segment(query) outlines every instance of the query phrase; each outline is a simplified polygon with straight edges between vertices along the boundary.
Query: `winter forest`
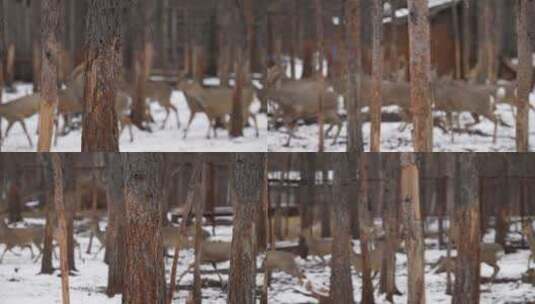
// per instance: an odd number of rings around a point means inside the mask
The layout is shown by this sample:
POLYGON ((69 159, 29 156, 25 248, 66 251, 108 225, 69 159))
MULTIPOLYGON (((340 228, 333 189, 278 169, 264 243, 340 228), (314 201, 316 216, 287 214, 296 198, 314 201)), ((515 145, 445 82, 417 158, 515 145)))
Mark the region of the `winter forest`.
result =
POLYGON ((3 303, 118 303, 426 303, 532 303, 535 299, 535 271, 531 267, 535 251, 534 221, 535 209, 535 159, 527 154, 465 153, 422 154, 280 153, 174 153, 91 153, 37 154, 1 153, 2 189, 0 232, 0 293, 3 303))
POLYGON ((526 0, 289 0, 108 0, 1 0, 0 5, 0 88, 0 121, 2 151, 141 151, 198 152, 207 151, 307 152, 328 151, 501 152, 528 151, 535 138, 535 101, 530 99, 533 86, 533 2, 526 0))
POLYGON ((388 303, 535 304, 535 157, 532 153, 535 141, 535 0, 0 0, 0 304, 203 304, 384 304, 388 303))

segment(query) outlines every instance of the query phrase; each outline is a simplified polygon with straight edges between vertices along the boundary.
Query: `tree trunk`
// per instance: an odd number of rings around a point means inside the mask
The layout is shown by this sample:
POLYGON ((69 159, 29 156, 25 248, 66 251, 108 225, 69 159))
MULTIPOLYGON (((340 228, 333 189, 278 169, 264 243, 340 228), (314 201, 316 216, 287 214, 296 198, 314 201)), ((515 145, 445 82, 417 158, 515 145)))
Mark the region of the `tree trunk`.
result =
POLYGON ((381 292, 386 293, 386 299, 392 303, 394 302, 394 295, 400 294, 395 284, 396 257, 396 253, 399 235, 399 211, 398 207, 399 203, 399 183, 400 179, 399 170, 399 154, 388 154, 384 159, 385 176, 384 197, 385 202, 384 207, 384 218, 383 223, 386 235, 386 250, 384 251, 382 271, 381 272, 381 292))
POLYGON ((122 6, 127 4, 127 0, 117 0, 105 1, 91 0, 88 5, 87 40, 86 44, 88 49, 86 59, 84 103, 85 107, 84 125, 82 135, 82 152, 94 152, 98 151, 111 152, 119 151, 118 119, 115 106, 117 93, 117 79, 119 75, 119 68, 121 61, 121 27, 123 10, 122 6))
POLYGON ((255 303, 256 252, 255 215, 256 211, 261 210, 262 202, 262 185, 264 181, 265 171, 266 154, 262 153, 249 154, 243 153, 234 154, 234 160, 232 169, 231 184, 234 200, 234 208, 235 212, 234 216, 232 245, 230 265, 229 288, 228 303, 235 304, 248 303, 252 304, 255 303))
POLYGON ((125 196, 126 222, 126 261, 124 277, 123 303, 127 304, 150 303, 163 304, 165 297, 164 264, 161 230, 161 210, 159 188, 161 184, 159 171, 162 160, 162 155, 154 153, 133 153, 123 156, 123 167, 125 171, 125 196))
POLYGON ((152 65, 154 48, 152 39, 153 33, 151 25, 155 8, 155 1, 137 1, 136 3, 139 21, 137 29, 140 33, 134 60, 135 67, 135 83, 136 91, 135 91, 131 115, 132 121, 140 130, 149 130, 149 128, 145 126, 145 123, 148 119, 146 101, 145 85, 149 78, 152 65))
POLYGON ((348 113, 348 140, 347 151, 351 153, 357 153, 363 151, 362 128, 359 102, 360 86, 360 77, 362 60, 360 24, 361 22, 361 12, 360 1, 356 0, 347 0, 345 9, 346 29, 346 34, 347 62, 348 68, 347 72, 348 76, 347 89, 344 96, 348 113))
POLYGON ((405 242, 408 259, 407 265, 408 269, 408 304, 425 304, 424 262, 424 241, 422 228, 423 226, 421 208, 420 203, 419 170, 416 164, 415 154, 407 153, 401 153, 401 182, 402 208, 405 242))
POLYGON ((106 193, 108 208, 108 224, 106 232, 107 242, 106 247, 106 251, 108 258, 108 283, 106 293, 110 298, 123 292, 124 272, 125 252, 126 219, 125 210, 124 187, 123 179, 124 175, 121 159, 121 155, 117 153, 107 154, 107 170, 106 193))
POLYGON ((367 304, 374 304, 373 287, 370 265, 370 254, 368 245, 369 239, 369 231, 371 224, 369 205, 369 196, 370 198, 368 174, 369 161, 368 154, 362 154, 359 165, 360 165, 360 186, 358 207, 359 209, 359 216, 360 244, 362 263, 362 291, 361 302, 367 304))
POLYGON ((372 47, 372 97, 370 105, 371 134, 370 139, 370 152, 380 152, 381 128, 382 87, 384 65, 383 44, 383 1, 379 0, 377 1, 373 1, 372 10, 372 30, 373 34, 372 47))
POLYGON ((413 118, 413 143, 415 152, 432 152, 433 146, 433 121, 431 109, 431 93, 430 70, 431 66, 430 55, 430 35, 428 0, 408 0, 409 12, 409 33, 410 55, 411 99, 411 110, 413 118))
POLYGON ((479 177, 476 165, 476 155, 473 153, 461 153, 457 155, 456 164, 456 225, 462 233, 457 235, 457 254, 455 276, 455 284, 452 303, 456 304, 469 303, 479 303, 480 295, 480 214, 479 187, 479 177))
MULTIPOLYGON (((324 37, 323 14, 323 10, 321 0, 314 0, 316 32, 318 55, 318 76, 323 80, 324 54, 324 37)), ((324 93, 321 89, 319 99, 318 121, 319 127, 319 145, 318 152, 324 152, 324 105, 323 107, 324 101, 323 99, 324 93)))
POLYGON ((64 5, 62 0, 44 0, 42 3, 42 24, 41 24, 43 36, 41 80, 41 98, 39 114, 39 129, 38 152, 46 152, 50 151, 53 132, 54 128, 54 115, 58 102, 58 64, 60 59, 61 39, 63 32, 63 13, 64 5))
POLYGON ((63 200, 64 188, 63 165, 66 165, 60 158, 60 154, 51 154, 54 171, 54 202, 59 224, 58 226, 60 238, 59 242, 60 244, 60 261, 62 288, 62 304, 70 304, 69 287, 69 269, 67 236, 68 234, 67 219, 64 198, 63 200))
POLYGON ((461 49, 460 30, 458 10, 458 0, 452 0, 452 22, 453 28, 452 26, 454 37, 455 60, 455 79, 461 79, 461 70, 462 66, 461 59, 462 61, 461 54, 461 49))
POLYGON ((533 48, 529 36, 531 30, 533 34, 533 30, 529 28, 530 18, 535 17, 535 6, 532 1, 522 0, 518 0, 517 5, 517 43, 519 64, 518 65, 518 74, 516 106, 517 106, 516 125, 516 144, 517 152, 529 152, 529 96, 532 89, 533 68, 532 67, 532 56, 533 48))
POLYGON ((333 303, 349 304, 354 303, 353 294, 353 288, 351 274, 351 256, 352 252, 351 241, 350 221, 351 205, 356 203, 353 200, 358 192, 359 188, 359 153, 333 153, 330 155, 331 163, 334 169, 334 189, 333 204, 335 221, 333 234, 334 236, 331 261, 330 296, 333 303))
MULTIPOLYGON (((203 215, 205 209, 207 178, 207 164, 203 159, 200 164, 200 185, 196 188, 197 192, 195 195, 198 199, 198 203, 194 205, 195 221, 195 228, 194 247, 195 253, 194 268, 193 291, 192 289, 193 303, 198 304, 202 304, 202 292, 201 269, 200 271, 202 252, 203 248, 202 243, 201 234, 203 215)), ((192 175, 193 178, 196 175, 192 175)))
POLYGON ((472 0, 463 0, 463 8, 462 12, 463 12, 462 16, 463 20, 462 25, 463 26, 462 33, 463 41, 462 45, 463 57, 463 66, 465 80, 468 77, 471 68, 472 48, 473 43, 472 38, 473 37, 472 30, 472 13, 471 15, 472 7, 472 0))
MULTIPOLYGON (((3 1, 0 1, 0 104, 4 103, 3 102, 4 75, 4 71, 5 49, 6 46, 5 41, 4 26, 5 22, 4 18, 5 18, 4 6, 3 1)), ((0 153, 2 150, 2 134, 3 134, 1 126, 2 126, 2 120, 0 117, 0 153)))
POLYGON ((54 205, 53 197, 54 188, 53 171, 52 166, 48 157, 41 155, 41 162, 43 166, 43 170, 42 174, 44 195, 46 200, 46 219, 42 251, 41 270, 40 274, 52 274, 54 270, 52 262, 53 240, 53 231, 55 226, 54 205))
POLYGON ((300 190, 301 192, 300 198, 301 227, 301 231, 303 232, 309 229, 313 226, 315 205, 315 158, 317 154, 311 153, 305 153, 298 155, 301 156, 300 162, 302 163, 300 190))

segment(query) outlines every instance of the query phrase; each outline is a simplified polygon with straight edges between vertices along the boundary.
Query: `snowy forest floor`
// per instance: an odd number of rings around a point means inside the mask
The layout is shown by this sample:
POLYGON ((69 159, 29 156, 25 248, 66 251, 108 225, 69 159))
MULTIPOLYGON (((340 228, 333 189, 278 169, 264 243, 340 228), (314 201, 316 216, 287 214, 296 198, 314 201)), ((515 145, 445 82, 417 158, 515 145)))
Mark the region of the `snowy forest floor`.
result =
MULTIPOLYGON (((25 250, 20 257, 8 252, 0 266, 0 297, 3 303, 61 303, 61 282, 57 272, 53 275, 38 275, 41 263, 32 263, 29 250, 25 250)), ((70 277, 71 291, 71 299, 73 303, 89 304, 104 303, 109 304, 121 302, 121 297, 108 298, 104 293, 107 282, 107 266, 102 262, 104 253, 102 252, 97 256, 93 255, 99 246, 97 239, 93 244, 93 254, 85 254, 89 238, 89 232, 76 234, 76 239, 81 243, 83 259, 75 261, 79 272, 70 277)), ((521 275, 526 269, 529 250, 519 250, 515 253, 505 255, 499 262, 501 269, 494 284, 481 284, 481 303, 525 303, 535 301, 535 288, 520 281, 521 275)), ((449 303, 452 297, 445 295, 446 283, 446 274, 435 274, 429 265, 445 254, 445 250, 437 250, 436 241, 428 239, 426 253, 426 298, 429 303, 449 303)), ((301 294, 307 292, 304 288, 300 287, 297 280, 284 273, 274 273, 269 294, 269 302, 278 304, 289 303, 317 303, 314 299, 301 294)), ((309 257, 306 261, 300 258, 296 261, 304 269, 307 277, 316 288, 329 287, 330 267, 321 265, 319 260, 309 257)), ((206 283, 218 282, 218 278, 210 266, 202 266, 204 286, 202 292, 205 303, 226 303, 226 291, 218 287, 206 287, 206 283)), ((397 253, 396 284, 402 293, 406 294, 407 276, 406 254, 397 253)), ((178 266, 178 274, 182 273, 193 259, 193 250, 182 251, 178 266)), ((215 239, 231 241, 232 228, 229 226, 217 226, 215 239)), ((353 286, 356 301, 360 298, 361 286, 360 277, 353 271, 353 286)), ((183 289, 176 294, 174 303, 184 303, 188 291, 183 289)), ((188 273, 180 283, 180 287, 187 287, 192 285, 192 275, 188 273)), ((218 265, 218 269, 223 269, 223 280, 227 282, 229 262, 218 265)), ((482 277, 489 277, 493 271, 490 267, 482 264, 482 277)), ((395 297, 395 303, 406 303, 406 296, 395 297)), ((260 287, 263 281, 263 274, 258 274, 256 284, 260 287)), ((492 231, 485 236, 485 242, 491 242, 493 238, 492 231)), ((166 263, 167 281, 171 265, 171 258, 166 263)), ((387 303, 383 296, 378 296, 376 292, 377 303, 387 303)), ((32 224, 44 224, 42 220, 31 220, 32 224)), ((358 253, 358 240, 353 246, 358 253)), ((258 257, 258 266, 261 265, 262 257, 258 257)), ((374 281, 374 286, 378 285, 378 277, 374 281)), ((54 259, 54 264, 58 268, 58 261, 54 259)), ((509 235, 518 238, 518 234, 509 235)), ((0 244, 0 251, 5 248, 0 244)), ((106 223, 101 223, 103 229, 106 223)))
MULTIPOLYGON (((473 134, 461 133, 454 134, 454 143, 451 142, 451 133, 446 133, 438 127, 434 127, 433 133, 434 141, 433 149, 437 152, 516 152, 515 141, 515 122, 511 106, 504 104, 499 104, 497 112, 502 120, 512 127, 498 126, 497 142, 493 143, 492 135, 495 125, 489 120, 482 117, 480 123, 470 128, 473 134)), ((312 125, 301 125, 297 127, 295 133, 298 138, 293 138, 289 147, 284 146, 288 138, 287 128, 270 129, 268 135, 268 151, 291 152, 317 152, 319 145, 318 133, 320 129, 316 123, 312 125)), ((407 125, 402 122, 381 122, 381 151, 389 152, 408 151, 413 151, 411 136, 412 124, 407 125)), ((330 152, 346 151, 347 139, 347 122, 344 122, 341 133, 336 143, 332 143, 332 138, 325 138, 325 151, 330 152)), ((370 122, 364 122, 362 128, 365 152, 370 150, 370 122)), ((535 142, 535 112, 531 109, 529 119, 530 124, 529 141, 532 148, 535 142)), ((473 119, 469 113, 461 113, 460 118, 461 126, 472 123, 473 119)), ((383 107, 383 113, 398 113, 400 109, 396 106, 383 107)), ((444 112, 434 112, 434 117, 446 117, 444 112)), ((531 94, 531 103, 535 106, 535 95, 531 94)))
MULTIPOLYGON (((189 118, 190 112, 183 95, 180 91, 173 91, 172 102, 178 109, 181 125, 181 129, 177 130, 176 115, 171 112, 166 128, 161 131, 160 127, 166 115, 166 111, 155 102, 151 103, 151 112, 156 122, 152 127, 153 133, 144 132, 133 126, 134 141, 130 143, 130 137, 126 128, 120 136, 120 152, 204 152, 208 151, 215 152, 251 152, 267 150, 267 118, 265 114, 257 114, 260 133, 259 137, 255 137, 255 131, 253 126, 244 128, 244 137, 230 139, 227 130, 218 129, 218 138, 207 139, 208 120, 204 114, 198 114, 193 121, 187 138, 183 140, 183 131, 189 118)), ((37 141, 38 113, 25 121, 35 147, 31 148, 20 124, 16 123, 11 130, 9 136, 5 140, 1 151, 8 152, 31 152, 36 150, 37 141)), ((52 152, 76 152, 81 150, 81 130, 71 131, 67 136, 59 136, 58 145, 52 147, 52 152)), ((17 84, 17 93, 11 94, 4 92, 4 103, 25 95, 31 94, 32 86, 28 84, 17 84)), ((259 103, 255 102, 251 107, 253 113, 258 113, 259 103)), ((2 131, 5 132, 8 122, 2 118, 2 131)), ((62 125, 62 119, 60 119, 60 129, 62 125)))

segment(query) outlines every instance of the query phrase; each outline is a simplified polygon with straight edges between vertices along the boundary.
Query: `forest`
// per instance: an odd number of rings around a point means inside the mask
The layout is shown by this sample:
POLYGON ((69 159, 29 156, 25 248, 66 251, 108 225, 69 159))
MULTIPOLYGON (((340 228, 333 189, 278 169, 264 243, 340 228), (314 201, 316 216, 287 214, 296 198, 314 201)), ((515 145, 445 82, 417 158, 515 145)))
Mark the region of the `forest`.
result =
POLYGON ((403 303, 530 303, 535 301, 535 272, 532 264, 535 251, 534 223, 535 215, 535 158, 528 154, 470 153, 179 153, 63 153, 43 154, 1 153, 0 158, 0 251, 0 294, 4 303, 403 303))
POLYGON ((124 151, 173 152, 233 151, 256 152, 388 151, 441 152, 527 152, 535 138, 535 102, 531 96, 533 88, 534 4, 528 0, 301 0, 108 0, 1 0, 0 5, 0 88, 0 127, 3 151, 110 152, 124 151))

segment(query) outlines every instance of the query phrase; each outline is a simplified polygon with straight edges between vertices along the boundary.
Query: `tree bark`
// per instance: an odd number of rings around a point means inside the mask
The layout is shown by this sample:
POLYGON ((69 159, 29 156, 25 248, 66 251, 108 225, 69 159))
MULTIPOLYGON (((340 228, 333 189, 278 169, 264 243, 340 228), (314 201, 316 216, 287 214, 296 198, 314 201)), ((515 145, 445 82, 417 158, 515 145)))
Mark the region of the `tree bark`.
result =
POLYGON ((52 274, 54 270, 52 262, 53 240, 53 231, 55 226, 54 203, 53 199, 54 188, 53 171, 51 161, 48 157, 42 155, 41 160, 43 167, 42 177, 45 194, 44 195, 46 199, 46 219, 43 243, 42 249, 41 274, 52 274))
MULTIPOLYGON (((6 53, 5 50, 6 47, 5 40, 4 26, 5 22, 4 17, 5 19, 5 14, 3 1, 0 1, 0 104, 4 103, 3 102, 4 75, 4 62, 6 53)), ((0 117, 0 153, 2 150, 2 134, 3 134, 1 126, 2 126, 2 120, 0 117)))
POLYGON ((431 91, 430 74, 431 63, 430 58, 430 35, 428 0, 408 0, 409 14, 409 33, 410 55, 411 99, 411 110, 413 118, 413 143, 415 152, 432 152, 433 146, 433 121, 431 109, 432 99, 431 91))
POLYGON ((372 30, 373 34, 372 39, 372 97, 370 105, 371 134, 370 139, 370 152, 380 152, 381 138, 381 119, 382 95, 382 86, 384 66, 383 43, 383 0, 378 0, 373 2, 372 7, 372 30))
POLYGON ((462 27, 463 25, 462 34, 463 41, 462 45, 463 65, 464 77, 467 78, 469 74, 471 67, 472 47, 473 43, 472 38, 473 37, 472 30, 472 13, 471 15, 472 7, 472 0, 463 0, 463 5, 462 16, 463 20, 462 27))
POLYGON ((452 303, 456 304, 473 303, 479 303, 480 295, 480 214, 479 187, 479 177, 476 165, 476 155, 473 153, 461 153, 456 155, 456 206, 456 225, 463 234, 458 233, 456 242, 458 254, 457 255, 455 273, 455 284, 452 303))
POLYGON ((154 48, 152 39, 153 33, 151 23, 152 23, 155 7, 155 1, 136 1, 136 7, 139 20, 137 26, 137 31, 141 32, 138 39, 137 48, 134 59, 135 63, 135 91, 131 115, 132 121, 140 130, 149 130, 149 128, 145 126, 145 123, 148 119, 146 101, 145 85, 149 78, 152 65, 154 48))
POLYGON ((128 257, 125 257, 126 246, 125 242, 126 230, 126 223, 124 189, 124 175, 120 153, 111 153, 107 155, 107 167, 106 194, 108 206, 108 224, 106 232, 107 242, 106 247, 106 251, 108 258, 108 283, 106 293, 109 297, 122 293, 123 289, 125 261, 128 257))
POLYGON ((119 152, 118 129, 118 119, 115 107, 117 91, 117 81, 121 59, 121 31, 122 17, 124 6, 128 5, 129 0, 115 0, 105 1, 91 0, 88 4, 87 40, 86 44, 87 52, 86 61, 84 102, 85 106, 85 112, 82 135, 82 152, 119 152))
POLYGON ((516 104, 517 108, 516 123, 516 146, 517 152, 529 152, 529 96, 532 89, 532 80, 533 76, 532 57, 533 47, 529 38, 530 30, 533 34, 533 30, 529 28, 530 19, 535 16, 535 6, 532 1, 522 0, 517 0, 517 43, 519 64, 518 65, 518 75, 516 104))
POLYGON ((347 151, 351 153, 357 153, 363 150, 362 130, 359 100, 360 88, 360 77, 362 61, 361 40, 360 24, 361 22, 361 9, 359 0, 347 0, 345 9, 346 29, 346 34, 347 62, 348 66, 347 89, 344 96, 348 114, 348 140, 347 151))
POLYGON ((64 187, 63 166, 65 163, 60 158, 59 154, 51 154, 54 171, 54 202, 59 224, 58 227, 60 234, 60 261, 62 288, 62 304, 70 304, 69 285, 69 259, 67 238, 68 232, 66 211, 65 210, 65 205, 63 197, 64 187))
POLYGON ((401 184, 402 206, 402 214, 406 249, 408 258, 408 304, 425 304, 424 260, 424 246, 422 214, 420 203, 419 170, 416 164, 415 154, 407 153, 401 153, 401 184))
POLYGON ((165 297, 164 262, 161 229, 161 210, 159 188, 161 184, 159 171, 162 159, 162 155, 155 153, 133 153, 123 155, 123 166, 125 175, 126 239, 126 260, 124 280, 123 303, 128 304, 154 303, 163 304, 165 297))
POLYGON ((382 271, 381 272, 381 292, 386 293, 386 299, 393 303, 394 295, 400 294, 395 284, 396 257, 396 253, 399 235, 399 199, 400 163, 398 154, 388 154, 384 159, 385 176, 384 197, 385 202, 384 207, 384 218, 383 223, 386 235, 386 250, 384 251, 382 271))
POLYGON ((330 155, 331 163, 334 169, 334 188, 333 205, 335 222, 333 234, 334 236, 331 261, 330 296, 333 303, 349 304, 354 303, 353 294, 353 288, 351 274, 351 253, 352 255, 351 240, 350 221, 351 205, 356 203, 352 201, 359 189, 358 179, 359 163, 359 153, 333 153, 330 155))
POLYGON ((255 295, 256 285, 255 281, 256 273, 256 254, 255 213, 262 208, 262 190, 265 174, 265 170, 266 154, 262 153, 249 154, 243 153, 236 153, 234 157, 231 180, 231 185, 234 198, 234 207, 235 213, 233 227, 233 233, 231 249, 231 253, 228 303, 235 304, 247 303, 251 304, 255 303, 255 295))
POLYGON ((358 207, 359 209, 359 218, 360 244, 362 263, 362 294, 361 298, 363 303, 368 304, 374 304, 373 285, 371 276, 370 261, 370 254, 368 245, 369 239, 369 230, 371 226, 371 222, 369 208, 369 184, 368 175, 369 161, 368 154, 364 153, 361 157, 359 165, 360 167, 360 186, 358 207))
POLYGON ((64 4, 62 0, 44 0, 42 3, 42 22, 41 26, 43 35, 42 39, 43 43, 42 49, 41 90, 41 98, 39 114, 39 129, 38 152, 46 152, 50 151, 54 126, 53 122, 54 118, 54 113, 58 103, 58 72, 61 44, 60 40, 63 34, 63 14, 64 4))

